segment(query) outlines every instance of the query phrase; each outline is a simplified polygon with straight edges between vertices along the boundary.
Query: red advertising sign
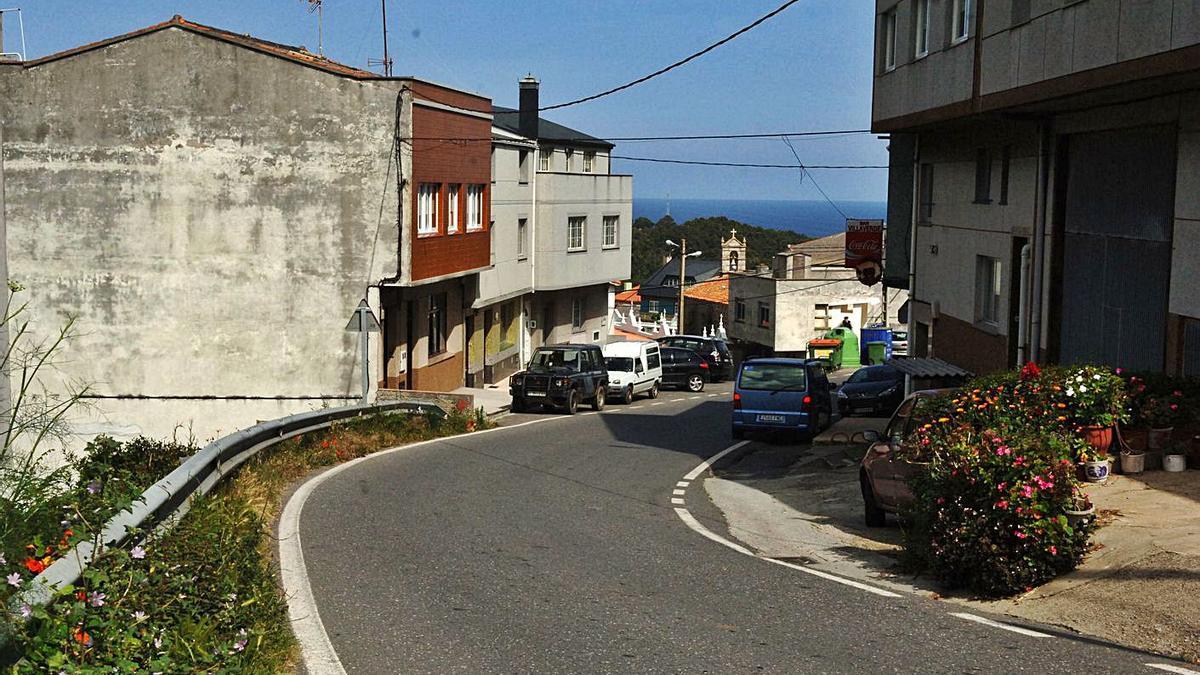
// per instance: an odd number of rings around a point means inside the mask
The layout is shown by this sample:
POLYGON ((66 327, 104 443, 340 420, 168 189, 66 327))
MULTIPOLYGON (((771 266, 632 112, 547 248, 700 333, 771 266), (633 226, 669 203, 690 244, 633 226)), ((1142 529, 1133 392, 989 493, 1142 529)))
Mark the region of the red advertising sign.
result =
POLYGON ((883 220, 862 220, 848 219, 846 225, 844 266, 850 268, 858 268, 868 263, 882 265, 883 249, 883 220))

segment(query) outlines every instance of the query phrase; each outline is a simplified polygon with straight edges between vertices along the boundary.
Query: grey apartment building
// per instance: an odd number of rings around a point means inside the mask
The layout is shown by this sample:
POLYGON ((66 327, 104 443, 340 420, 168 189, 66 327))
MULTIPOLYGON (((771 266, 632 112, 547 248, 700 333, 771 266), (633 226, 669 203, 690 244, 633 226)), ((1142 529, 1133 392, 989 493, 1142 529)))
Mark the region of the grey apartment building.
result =
POLYGON ((913 353, 940 357, 981 373, 1029 361, 1096 362, 1140 370, 1200 375, 1200 3, 1193 0, 876 0, 873 130, 889 137, 890 161, 886 283, 911 290, 908 315, 913 353))

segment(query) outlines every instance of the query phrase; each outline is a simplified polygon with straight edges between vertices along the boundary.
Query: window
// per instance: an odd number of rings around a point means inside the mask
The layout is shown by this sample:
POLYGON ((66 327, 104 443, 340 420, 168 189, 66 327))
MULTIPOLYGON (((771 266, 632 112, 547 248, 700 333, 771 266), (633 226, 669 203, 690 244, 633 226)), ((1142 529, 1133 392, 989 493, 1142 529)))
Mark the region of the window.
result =
POLYGON ((930 0, 915 0, 914 11, 914 58, 922 58, 928 54, 928 39, 930 23, 930 15, 929 8, 930 0))
POLYGON ((440 184, 423 183, 418 186, 418 200, 417 231, 419 236, 438 234, 438 205, 440 189, 440 184))
POLYGON ((1001 263, 999 259, 983 256, 976 256, 976 321, 985 323, 998 324, 999 314, 1001 291, 1001 263))
POLYGON ((539 149, 539 171, 547 172, 551 170, 552 149, 549 148, 539 149))
POLYGON ((529 150, 521 150, 519 153, 519 183, 529 183, 529 150))
POLYGON ((517 257, 519 261, 527 258, 527 218, 519 218, 517 229, 517 257))
POLYGON ((660 349, 654 348, 649 348, 646 352, 646 360, 648 368, 653 370, 661 367, 660 349))
POLYGON ((666 275, 664 278, 663 285, 670 287, 675 287, 679 285, 679 275, 666 275))
POLYGON ((603 221, 603 242, 602 246, 605 248, 614 248, 618 246, 618 230, 619 220, 618 216, 604 216, 603 221))
POLYGON ((1011 146, 1004 146, 1002 150, 1001 163, 1001 179, 999 200, 999 204, 1004 205, 1008 203, 1009 182, 1010 174, 1011 146))
POLYGON ((594 169, 595 152, 585 152, 583 159, 583 172, 588 173, 592 173, 594 169))
POLYGON ((565 149, 565 171, 569 173, 574 170, 573 162, 574 158, 574 151, 571 149, 565 149))
POLYGON ((918 223, 929 224, 932 220, 934 203, 933 201, 934 173, 932 164, 923 164, 920 166, 919 189, 919 194, 918 223))
POLYGON ((975 182, 975 195, 974 202, 978 204, 986 204, 991 203, 990 193, 991 181, 991 158, 990 151, 985 148, 979 148, 976 153, 975 182))
POLYGON ((457 184, 448 185, 447 192, 447 207, 446 211, 447 217, 446 232, 452 234, 460 232, 461 225, 460 216, 460 200, 461 186, 457 184))
POLYGON ((585 240, 586 217, 568 217, 568 251, 581 251, 586 249, 585 240))
POLYGON ((739 255, 737 251, 731 251, 729 254, 729 260, 728 267, 729 271, 734 272, 738 271, 739 267, 739 255))
POLYGON ((427 338, 428 336, 427 351, 429 356, 437 355, 445 352, 447 347, 447 293, 429 295, 428 329, 427 338))
POLYGON ((952 42, 960 42, 966 39, 969 35, 969 25, 972 1, 970 0, 953 0, 952 13, 952 42))
POLYGON ((897 32, 897 13, 894 8, 882 15, 882 34, 881 38, 882 60, 885 72, 895 69, 896 65, 896 52, 897 46, 896 42, 897 32))
POLYGON ((466 231, 477 231, 483 229, 483 201, 484 185, 471 185, 467 187, 466 198, 466 231))
POLYGON ((584 323, 583 300, 580 298, 575 298, 572 302, 571 314, 572 328, 582 328, 584 323))
POLYGON ((738 298, 735 302, 735 312, 734 317, 736 322, 745 322, 746 310, 745 302, 738 298))
POLYGON ((770 308, 766 303, 760 302, 758 305, 758 318, 759 326, 764 327, 770 327, 770 308))

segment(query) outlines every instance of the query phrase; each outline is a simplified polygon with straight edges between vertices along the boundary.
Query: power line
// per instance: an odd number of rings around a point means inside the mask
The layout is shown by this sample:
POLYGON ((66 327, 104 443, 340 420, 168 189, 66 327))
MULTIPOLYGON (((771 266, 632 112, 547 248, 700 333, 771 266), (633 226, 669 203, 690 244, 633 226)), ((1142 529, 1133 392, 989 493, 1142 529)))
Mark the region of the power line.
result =
POLYGON ((818 191, 824 198, 843 218, 850 219, 850 217, 828 196, 805 166, 798 153, 788 138, 784 136, 783 141, 791 151, 797 162, 803 170, 802 176, 807 176, 818 191))
POLYGON ((729 42, 779 14, 800 0, 787 0, 783 5, 723 39, 670 65, 635 80, 602 92, 567 102, 539 108, 539 111, 544 111, 562 108, 597 99, 632 87, 647 81, 681 66, 729 42))
POLYGON ((868 129, 856 129, 854 130, 840 130, 796 132, 762 133, 730 134, 657 136, 635 137, 611 137, 604 139, 610 141, 655 141, 678 140, 711 140, 734 139, 755 139, 759 138, 774 139, 786 137, 834 136, 873 133, 868 129))
POLYGON ((732 167, 785 169, 805 171, 809 169, 888 169, 888 165, 822 165, 770 164, 717 162, 636 157, 612 155, 610 159, 616 159, 632 161, 677 164, 732 167))

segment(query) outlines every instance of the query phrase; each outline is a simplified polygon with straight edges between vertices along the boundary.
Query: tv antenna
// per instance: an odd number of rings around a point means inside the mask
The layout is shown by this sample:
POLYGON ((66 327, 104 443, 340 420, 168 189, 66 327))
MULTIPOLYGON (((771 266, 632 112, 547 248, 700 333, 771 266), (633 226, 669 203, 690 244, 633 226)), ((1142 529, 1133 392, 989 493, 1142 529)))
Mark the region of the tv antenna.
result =
POLYGON ((307 0, 308 4, 308 13, 317 13, 318 33, 318 55, 323 57, 323 0, 307 0))
POLYGON ((391 77, 392 73, 393 61, 389 55, 389 51, 387 31, 387 25, 386 0, 381 0, 382 23, 383 35, 383 59, 367 59, 368 67, 379 66, 383 67, 385 77, 391 77))

